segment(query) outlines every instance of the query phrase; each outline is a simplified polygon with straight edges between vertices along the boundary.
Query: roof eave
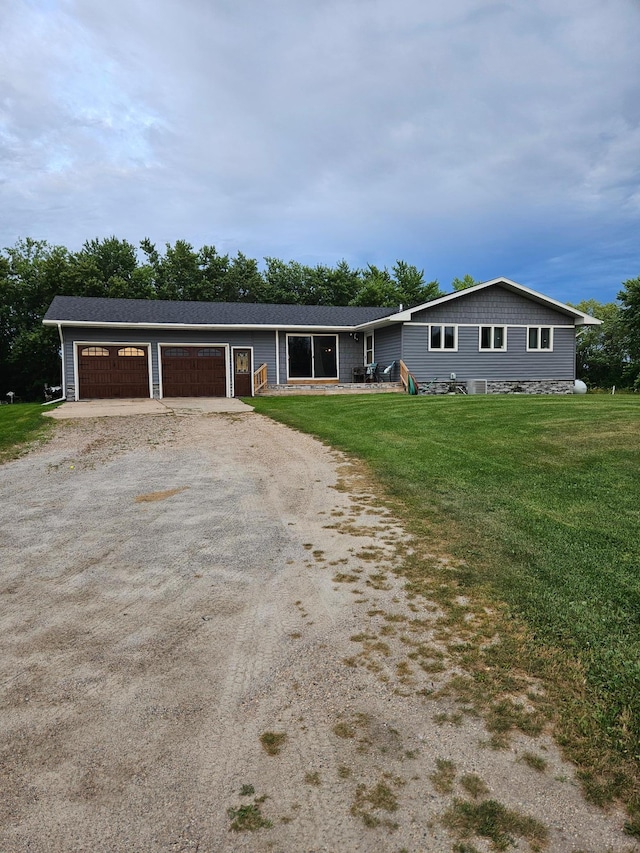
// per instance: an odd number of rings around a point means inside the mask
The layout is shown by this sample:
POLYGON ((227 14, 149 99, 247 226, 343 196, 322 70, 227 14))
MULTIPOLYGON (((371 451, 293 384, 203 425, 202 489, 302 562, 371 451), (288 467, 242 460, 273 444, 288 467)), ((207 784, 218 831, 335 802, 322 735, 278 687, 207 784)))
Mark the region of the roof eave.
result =
POLYGON ((177 323, 167 323, 95 321, 67 320, 49 318, 42 321, 43 325, 76 328, 104 328, 141 329, 155 329, 159 330, 170 329, 183 331, 188 330, 221 330, 284 331, 293 330, 297 331, 328 330, 336 332, 354 332, 357 327, 350 325, 344 326, 325 324, 249 324, 224 323, 214 324, 177 323))
POLYGON ((401 322, 396 319, 396 314, 393 317, 387 316, 359 324, 353 327, 353 331, 358 332, 376 328, 387 325, 391 322, 401 322))

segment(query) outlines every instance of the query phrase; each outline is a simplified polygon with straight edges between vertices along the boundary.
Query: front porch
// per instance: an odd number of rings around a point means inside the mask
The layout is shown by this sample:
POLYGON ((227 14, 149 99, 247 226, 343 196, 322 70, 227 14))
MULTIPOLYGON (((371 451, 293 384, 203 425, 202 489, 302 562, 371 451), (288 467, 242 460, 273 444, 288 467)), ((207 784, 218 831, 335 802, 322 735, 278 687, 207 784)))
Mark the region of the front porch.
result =
MULTIPOLYGON (((405 389, 403 382, 385 381, 364 381, 340 382, 335 379, 315 381, 294 380, 289 383, 272 384, 268 383, 267 365, 263 363, 254 371, 254 396, 314 395, 393 393, 402 393, 405 389)), ((362 368, 364 374, 367 368, 362 368)))

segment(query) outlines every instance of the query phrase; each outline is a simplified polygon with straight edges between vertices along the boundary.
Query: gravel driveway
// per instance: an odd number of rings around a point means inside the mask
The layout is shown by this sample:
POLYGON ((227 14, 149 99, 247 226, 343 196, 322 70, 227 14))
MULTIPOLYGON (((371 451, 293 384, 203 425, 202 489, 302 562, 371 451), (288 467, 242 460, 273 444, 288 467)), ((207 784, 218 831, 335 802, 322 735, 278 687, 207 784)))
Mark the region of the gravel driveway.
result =
POLYGON ((494 751, 481 746, 487 735, 480 720, 468 717, 459 725, 442 722, 448 700, 426 698, 445 674, 416 668, 406 657, 438 614, 430 603, 406 599, 401 578, 392 573, 403 528, 376 502, 358 468, 324 445, 249 411, 224 414, 154 414, 60 422, 51 442, 0 468, 0 614, 1 750, 0 849, 5 853, 217 851, 488 851, 489 842, 473 837, 461 848, 440 819, 455 797, 471 798, 461 780, 479 776, 490 798, 539 820, 549 833, 545 849, 570 853, 638 850, 622 833, 623 815, 606 814, 584 803, 572 771, 548 738, 515 737, 509 749, 494 751), (540 772, 520 759, 529 751, 544 755, 547 770, 540 772), (449 783, 443 783, 442 768, 449 767, 449 783))

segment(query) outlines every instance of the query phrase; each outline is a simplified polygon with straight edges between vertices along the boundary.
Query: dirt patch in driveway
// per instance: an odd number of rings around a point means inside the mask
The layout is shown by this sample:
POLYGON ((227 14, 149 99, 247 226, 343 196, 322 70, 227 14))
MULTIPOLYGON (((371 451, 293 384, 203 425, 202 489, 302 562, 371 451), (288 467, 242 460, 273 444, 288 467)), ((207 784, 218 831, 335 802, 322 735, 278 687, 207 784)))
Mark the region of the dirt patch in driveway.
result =
POLYGON ((0 468, 1 593, 2 779, 0 850, 65 852, 141 851, 485 851, 518 842, 519 850, 595 851, 638 849, 622 832, 623 816, 586 805, 572 772, 548 737, 514 736, 506 750, 487 749, 487 733, 479 717, 455 715, 454 700, 432 696, 448 674, 433 628, 439 614, 432 602, 407 597, 397 567, 404 530, 371 492, 357 465, 316 441, 253 413, 220 415, 140 416, 63 423, 47 446, 0 468))

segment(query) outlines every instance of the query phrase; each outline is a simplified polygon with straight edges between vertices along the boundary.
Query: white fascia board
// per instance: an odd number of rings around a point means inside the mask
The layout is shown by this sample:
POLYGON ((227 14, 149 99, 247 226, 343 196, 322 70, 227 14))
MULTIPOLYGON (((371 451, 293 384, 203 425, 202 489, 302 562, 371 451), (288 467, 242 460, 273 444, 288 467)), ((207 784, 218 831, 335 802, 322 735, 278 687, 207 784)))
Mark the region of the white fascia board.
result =
POLYGON ((333 332, 354 332, 355 326, 307 325, 259 324, 194 324, 160 323, 141 323, 94 321, 43 320, 43 325, 60 326, 67 328, 104 328, 142 330, 152 329, 160 330, 233 331, 239 330, 264 331, 280 331, 284 330, 297 331, 310 331, 325 330, 333 332))
POLYGON ((601 325, 601 321, 572 307, 506 278, 497 278, 473 286, 435 299, 415 307, 390 316, 388 320, 407 322, 411 320, 411 315, 422 310, 429 309, 456 299, 468 294, 480 291, 494 285, 500 284, 505 285, 507 289, 522 293, 540 303, 555 307, 569 314, 575 318, 575 325, 601 325))
POLYGON ((402 314, 397 314, 380 318, 376 320, 363 323, 353 327, 353 331, 359 332, 377 328, 392 323, 405 322, 410 320, 410 312, 402 312, 402 314))

